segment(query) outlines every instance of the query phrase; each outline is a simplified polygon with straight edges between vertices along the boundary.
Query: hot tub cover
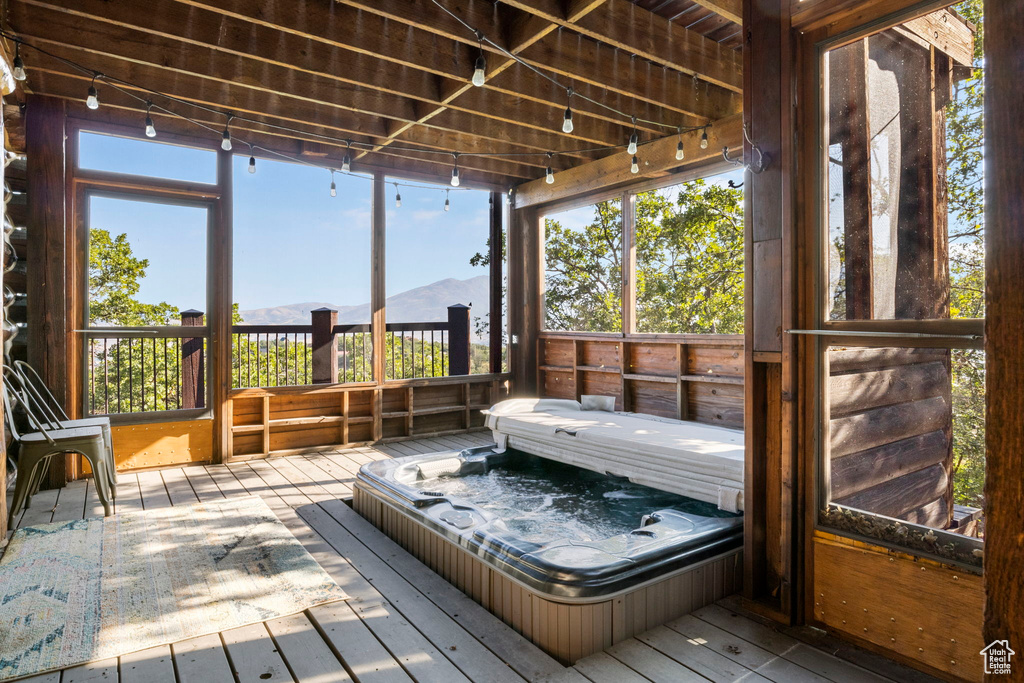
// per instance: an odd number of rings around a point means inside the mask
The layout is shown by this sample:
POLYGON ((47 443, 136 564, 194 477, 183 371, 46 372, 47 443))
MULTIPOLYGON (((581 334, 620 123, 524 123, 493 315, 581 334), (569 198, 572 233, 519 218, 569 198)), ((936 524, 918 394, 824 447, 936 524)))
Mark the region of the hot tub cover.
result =
POLYGON ((500 447, 508 446, 587 469, 627 478, 636 483, 717 504, 722 509, 737 512, 743 509, 744 444, 742 431, 697 423, 622 412, 584 411, 577 401, 561 399, 512 399, 498 403, 487 411, 487 423, 500 447))

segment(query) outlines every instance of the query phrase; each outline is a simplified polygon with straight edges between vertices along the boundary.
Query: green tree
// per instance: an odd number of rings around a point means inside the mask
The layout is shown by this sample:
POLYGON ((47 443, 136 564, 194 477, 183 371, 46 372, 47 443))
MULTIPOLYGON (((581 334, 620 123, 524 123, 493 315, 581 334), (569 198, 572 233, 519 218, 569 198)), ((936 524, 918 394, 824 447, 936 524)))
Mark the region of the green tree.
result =
POLYGON ((149 264, 148 259, 139 259, 134 256, 126 234, 120 234, 113 238, 108 230, 90 229, 89 270, 89 313, 92 324, 117 326, 175 325, 180 313, 176 307, 164 302, 156 304, 146 304, 135 299, 149 264))

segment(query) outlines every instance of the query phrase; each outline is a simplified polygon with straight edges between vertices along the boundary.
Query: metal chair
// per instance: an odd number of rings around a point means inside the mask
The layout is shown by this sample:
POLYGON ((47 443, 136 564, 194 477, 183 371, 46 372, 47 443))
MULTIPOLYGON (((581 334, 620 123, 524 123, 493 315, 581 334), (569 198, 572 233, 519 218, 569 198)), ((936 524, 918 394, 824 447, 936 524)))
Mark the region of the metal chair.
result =
POLYGON ((53 429, 48 429, 36 418, 33 398, 19 378, 12 374, 3 385, 4 413, 9 431, 17 448, 19 473, 9 515, 9 524, 13 527, 14 519, 23 507, 29 507, 33 496, 41 484, 52 458, 67 453, 77 453, 88 460, 95 474, 94 479, 97 495, 104 509, 105 516, 112 514, 110 503, 112 499, 110 488, 106 449, 101 428, 97 426, 53 429), (23 433, 18 429, 13 410, 20 405, 27 416, 30 431, 23 433))
POLYGON ((5 372, 14 372, 21 380, 23 385, 35 400, 39 421, 53 429, 87 427, 101 427, 107 452, 110 477, 109 484, 112 495, 116 499, 117 475, 113 449, 111 424, 109 417, 96 417, 77 419, 70 419, 35 369, 26 362, 18 360, 11 365, 5 367, 5 372))

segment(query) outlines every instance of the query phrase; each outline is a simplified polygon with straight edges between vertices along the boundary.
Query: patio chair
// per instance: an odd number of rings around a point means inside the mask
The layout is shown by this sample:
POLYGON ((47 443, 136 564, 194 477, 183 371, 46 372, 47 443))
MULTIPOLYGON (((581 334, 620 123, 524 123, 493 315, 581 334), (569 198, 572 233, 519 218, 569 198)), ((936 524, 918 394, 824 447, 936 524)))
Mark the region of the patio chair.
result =
POLYGON ((94 479, 97 495, 104 509, 105 516, 111 515, 111 499, 106 450, 101 428, 96 426, 52 429, 47 429, 34 414, 33 399, 18 377, 10 376, 3 386, 4 412, 7 425, 17 450, 19 475, 16 484, 9 516, 9 524, 13 526, 14 519, 24 506, 29 508, 32 496, 38 490, 52 458, 67 453, 77 453, 88 460, 95 474, 94 479), (14 417, 14 409, 20 405, 27 416, 30 431, 21 432, 14 417))
POLYGON ((107 452, 110 476, 109 485, 112 497, 116 498, 117 475, 113 449, 111 424, 109 417, 95 417, 76 419, 70 419, 35 369, 24 361, 18 360, 5 368, 17 374, 25 388, 31 393, 38 408, 37 418, 52 429, 83 427, 101 427, 107 452))

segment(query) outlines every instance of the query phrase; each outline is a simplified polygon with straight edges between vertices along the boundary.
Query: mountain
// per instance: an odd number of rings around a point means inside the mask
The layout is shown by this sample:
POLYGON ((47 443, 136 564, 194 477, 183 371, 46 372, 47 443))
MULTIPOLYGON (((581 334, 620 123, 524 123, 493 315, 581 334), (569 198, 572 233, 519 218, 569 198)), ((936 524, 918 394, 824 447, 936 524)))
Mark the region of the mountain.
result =
MULTIPOLYGON (((471 319, 487 317, 489 306, 489 279, 486 274, 466 280, 445 279, 391 296, 386 301, 388 319, 393 322, 433 322, 447 320, 447 306, 458 303, 471 305, 471 319)), ((323 302, 305 302, 267 308, 239 311, 245 324, 260 325, 309 325, 311 310, 324 307, 337 310, 339 323, 364 323, 370 321, 370 303, 344 306, 323 302)), ((471 326, 475 333, 475 319, 471 326)))

